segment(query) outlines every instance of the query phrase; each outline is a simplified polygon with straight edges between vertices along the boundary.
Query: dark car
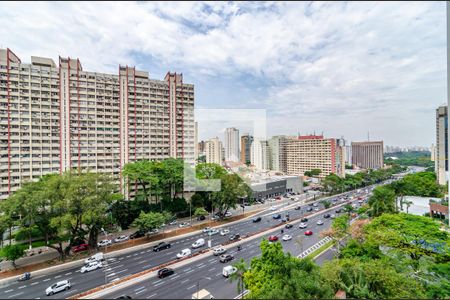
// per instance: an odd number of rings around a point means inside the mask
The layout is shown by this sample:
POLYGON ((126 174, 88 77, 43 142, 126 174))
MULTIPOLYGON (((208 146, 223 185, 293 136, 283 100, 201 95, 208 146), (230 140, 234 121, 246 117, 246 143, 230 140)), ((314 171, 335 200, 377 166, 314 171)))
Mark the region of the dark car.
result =
POLYGON ((198 216, 197 219, 198 221, 202 221, 206 219, 206 217, 202 215, 200 216, 198 216))
POLYGON ((288 219, 286 218, 282 218, 281 221, 282 222, 284 223, 288 221, 288 219))
POLYGON ((121 296, 117 298, 114 299, 132 299, 132 297, 127 295, 122 295, 124 296, 121 296))
POLYGON ((239 234, 235 234, 231 236, 229 240, 231 241, 238 240, 240 239, 240 235, 239 234))
POLYGON ((169 243, 164 242, 160 242, 159 244, 154 246, 153 249, 153 251, 158 252, 162 250, 167 249, 171 247, 171 244, 169 243))
POLYGON ((281 214, 275 214, 274 216, 273 214, 273 219, 280 219, 281 218, 281 214))
POLYGON ((338 209, 334 211, 336 212, 334 213, 339 213, 343 210, 340 209, 338 209))
POLYGON ((256 223, 261 221, 263 219, 260 217, 255 217, 257 218, 253 218, 253 223, 256 223))
POLYGON ((301 222, 307 222, 308 220, 308 218, 304 217, 301 219, 301 222))
POLYGON ((143 237, 145 236, 145 232, 143 231, 138 230, 138 231, 135 232, 128 237, 131 239, 133 239, 143 237))
POLYGON ((306 210, 307 212, 311 212, 313 210, 312 207, 308 207, 306 210))
POLYGON ((169 268, 163 268, 158 271, 158 277, 160 278, 164 278, 173 274, 174 274, 174 270, 169 268))
POLYGON ((252 205, 248 202, 245 202, 244 205, 246 206, 250 206, 252 205))
POLYGON ((287 229, 289 229, 293 227, 293 225, 291 224, 286 224, 285 227, 287 229))
POLYGON ((301 210, 301 206, 297 206, 296 208, 295 206, 295 210, 301 210))
POLYGON ((75 253, 76 253, 88 250, 89 249, 89 245, 87 244, 83 244, 76 246, 72 248, 72 252, 75 253))
POLYGON ((313 206, 313 203, 310 203, 307 205, 312 206, 313 206))
POLYGON ((234 259, 234 256, 230 254, 224 254, 220 256, 220 261, 221 263, 225 263, 234 259))
POLYGON ((330 214, 326 214, 322 217, 325 218, 330 218, 331 215, 330 214))
POLYGON ((31 274, 28 272, 26 272, 20 276, 17 280, 18 281, 25 281, 30 279, 31 278, 31 274))

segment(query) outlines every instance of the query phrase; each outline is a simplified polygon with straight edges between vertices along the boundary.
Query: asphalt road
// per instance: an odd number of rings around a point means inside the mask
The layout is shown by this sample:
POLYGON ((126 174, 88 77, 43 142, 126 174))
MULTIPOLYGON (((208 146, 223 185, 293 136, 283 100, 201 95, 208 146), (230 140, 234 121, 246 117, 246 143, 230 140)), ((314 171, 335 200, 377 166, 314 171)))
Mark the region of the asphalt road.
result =
MULTIPOLYGON (((66 279, 71 281, 73 287, 68 291, 59 293, 47 298, 66 298, 73 295, 119 279, 128 275, 137 273, 176 259, 176 254, 185 248, 189 248, 192 243, 201 237, 208 241, 208 234, 200 232, 194 236, 180 238, 172 242, 172 248, 158 252, 153 252, 151 248, 139 250, 116 257, 108 259, 101 270, 96 270, 88 273, 80 274, 80 268, 76 268, 41 276, 33 277, 26 282, 14 283, 0 287, 0 299, 37 298, 47 297, 44 290, 54 283, 66 279)), ((261 222, 255 224, 250 220, 244 221, 228 226, 221 226, 230 230, 230 234, 226 236, 215 235, 211 237, 212 246, 218 245, 228 240, 231 234, 238 233, 242 236, 248 234, 253 233, 280 223, 280 220, 275 220, 270 216, 265 216, 261 222)), ((180 290, 181 284, 185 287, 183 297, 189 297, 194 276, 199 273, 194 269, 185 271, 194 273, 188 278, 183 278, 181 269, 175 276, 162 281, 152 280, 160 292, 163 285, 167 288, 166 283, 171 281, 177 283, 176 290, 180 290), (179 278, 179 281, 174 281, 179 278)), ((243 244, 243 250, 235 257, 240 259, 240 255, 246 258, 254 257, 259 251, 259 239, 243 244)), ((217 266, 217 258, 210 257, 208 263, 198 269, 212 270, 207 273, 221 279, 221 266, 217 266)), ((316 228, 310 220, 310 225, 315 234, 311 237, 306 237, 304 243, 304 250, 316 242, 317 238, 316 228)), ((152 288, 148 288, 148 291, 143 289, 135 292, 158 298, 164 297, 152 288)), ((292 219, 305 213, 305 205, 299 210, 289 209, 289 214, 292 219)), ((295 252, 296 245, 294 241, 297 237, 293 237, 293 241, 285 242, 287 250, 295 252)), ((229 288, 218 287, 218 295, 221 299, 221 293, 229 292, 229 288)), ((175 290, 166 291, 168 297, 177 297, 175 290)), ((218 284, 216 279, 204 284, 221 285, 222 279, 218 284)), ((285 230, 295 232, 300 235, 305 231, 297 229, 285 230)), ((329 226, 330 221, 326 220, 322 228, 329 226)), ((203 247, 190 251, 194 253, 203 249, 203 247)), ((319 209, 323 208, 319 203, 319 209)), ((282 212, 283 218, 286 212, 282 212)))

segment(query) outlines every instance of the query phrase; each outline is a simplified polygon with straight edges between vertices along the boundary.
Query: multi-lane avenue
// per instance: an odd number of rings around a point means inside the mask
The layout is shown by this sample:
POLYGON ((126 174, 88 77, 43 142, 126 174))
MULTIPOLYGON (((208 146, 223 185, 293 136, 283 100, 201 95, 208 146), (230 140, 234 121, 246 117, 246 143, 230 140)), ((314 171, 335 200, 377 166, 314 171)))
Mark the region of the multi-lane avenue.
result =
MULTIPOLYGON (((229 229, 230 233, 224 236, 217 234, 210 237, 205 233, 200 231, 193 235, 185 236, 173 240, 171 248, 155 253, 151 247, 138 250, 107 259, 104 268, 83 274, 80 273, 80 267, 76 267, 62 271, 57 271, 50 274, 35 276, 25 282, 16 282, 7 284, 0 287, 0 298, 38 298, 47 297, 44 290, 54 283, 65 279, 70 280, 72 285, 71 289, 47 298, 66 298, 116 280, 171 261, 176 260, 176 256, 182 249, 189 248, 193 242, 200 238, 210 239, 213 247, 228 241, 230 236, 237 233, 243 236, 268 229, 281 222, 279 219, 273 219, 272 214, 279 212, 268 210, 259 214, 262 218, 262 222, 254 223, 251 218, 220 227, 229 229)), ((210 289, 214 296, 220 298, 229 298, 236 295, 235 285, 231 285, 221 276, 223 265, 209 252, 205 258, 176 270, 175 274, 167 278, 160 280, 156 278, 142 282, 140 286, 134 286, 107 296, 108 299, 125 294, 138 298, 189 298, 194 291, 200 277, 210 277, 201 281, 201 286, 210 289)), ((292 240, 283 242, 284 249, 296 255, 314 244, 320 239, 319 232, 330 226, 331 219, 324 219, 321 214, 308 219, 308 229, 315 233, 311 236, 304 236, 305 229, 299 229, 297 223, 292 229, 284 229, 285 233, 292 235, 292 240), (324 225, 315 225, 318 219, 324 220, 324 225)), ((242 245, 242 250, 237 252, 236 248, 232 248, 227 252, 235 255, 235 259, 245 258, 247 260, 259 254, 259 245, 261 238, 246 240, 242 245)), ((280 212, 283 218, 287 212, 292 220, 303 215, 312 213, 306 211, 308 205, 302 205, 301 210, 290 209, 280 212)), ((193 253, 206 249, 207 245, 198 249, 191 249, 193 253)), ((336 197, 332 197, 336 205, 344 203, 338 201, 336 197)), ((343 195, 356 195, 355 192, 349 192, 343 195)), ((360 195, 366 194, 366 189, 362 189, 360 195)), ((318 209, 323 210, 323 206, 319 202, 318 209)), ((281 235, 278 230, 277 234, 281 241, 281 235)))

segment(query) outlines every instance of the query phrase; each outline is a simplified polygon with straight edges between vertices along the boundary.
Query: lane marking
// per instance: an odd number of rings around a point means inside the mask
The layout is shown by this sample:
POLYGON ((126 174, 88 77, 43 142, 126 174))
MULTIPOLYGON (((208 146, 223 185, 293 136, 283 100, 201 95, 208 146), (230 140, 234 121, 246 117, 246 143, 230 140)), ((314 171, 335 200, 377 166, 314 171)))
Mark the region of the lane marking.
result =
POLYGON ((136 296, 137 295, 147 290, 145 287, 144 289, 138 292, 135 292, 136 296))
POLYGON ((20 295, 24 294, 24 292, 19 293, 15 294, 14 294, 8 297, 9 298, 15 298, 20 295))
POLYGON ((48 279, 44 279, 43 282, 45 282, 51 280, 50 278, 46 278, 48 279))
POLYGON ((4 291, 4 293, 8 293, 13 291, 13 289, 9 289, 11 290, 4 291))
POLYGON ((31 283, 31 285, 35 285, 39 283, 40 282, 35 282, 31 283))
POLYGON ((188 290, 194 288, 196 285, 195 284, 187 288, 188 290))
POLYGON ((180 283, 183 284, 189 281, 189 279, 187 279, 183 281, 180 283))
POLYGON ((145 289, 145 286, 142 286, 138 288, 133 291, 136 292, 142 289, 145 289))
POLYGON ((25 284, 24 286, 18 287, 18 289, 22 289, 26 287, 25 284))
POLYGON ((56 279, 62 277, 62 275, 58 275, 58 276, 53 277, 56 279))
POLYGON ((147 297, 146 299, 149 299, 157 295, 157 293, 153 293, 153 294, 147 297))
POLYGON ((73 272, 69 272, 64 275, 66 276, 73 274, 71 273, 73 272))
POLYGON ((120 279, 118 278, 114 278, 116 279, 111 280, 111 282, 114 282, 120 279))
POLYGON ((180 275, 178 275, 171 277, 170 280, 172 280, 180 277, 180 275))
POLYGON ((215 267, 210 269, 209 268, 208 272, 215 270, 216 268, 215 267))
POLYGON ((160 285, 164 283, 162 282, 158 282, 160 283, 154 284, 155 287, 160 285))

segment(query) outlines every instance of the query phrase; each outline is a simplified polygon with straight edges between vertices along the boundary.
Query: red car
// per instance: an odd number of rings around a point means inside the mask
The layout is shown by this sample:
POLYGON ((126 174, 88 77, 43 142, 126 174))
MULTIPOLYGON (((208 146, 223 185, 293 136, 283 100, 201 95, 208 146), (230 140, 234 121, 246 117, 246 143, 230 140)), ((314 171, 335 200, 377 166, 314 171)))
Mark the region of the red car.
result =
POLYGON ((75 253, 88 250, 89 249, 89 245, 87 244, 81 244, 72 248, 72 252, 75 253))
POLYGON ((270 235, 272 236, 269 236, 268 240, 271 242, 273 242, 278 241, 278 237, 274 235, 270 235))
POLYGON ((304 234, 307 236, 309 236, 313 234, 313 232, 309 230, 307 230, 307 232, 306 230, 304 234))

